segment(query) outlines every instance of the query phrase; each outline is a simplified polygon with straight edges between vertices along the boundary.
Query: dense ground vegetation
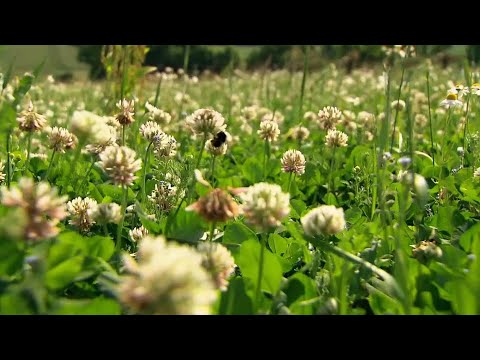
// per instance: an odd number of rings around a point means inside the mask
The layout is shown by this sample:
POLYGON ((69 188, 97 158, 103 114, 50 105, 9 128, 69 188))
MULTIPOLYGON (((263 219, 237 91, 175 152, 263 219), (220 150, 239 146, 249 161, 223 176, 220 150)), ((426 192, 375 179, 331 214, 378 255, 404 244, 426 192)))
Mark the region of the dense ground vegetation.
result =
POLYGON ((142 56, 126 64, 112 49, 104 82, 60 83, 52 77, 40 81, 40 68, 19 78, 3 73, 0 110, 0 314, 478 314, 480 310, 480 193, 479 72, 466 63, 437 66, 427 59, 415 59, 411 46, 382 49, 382 65, 346 70, 332 64, 311 72, 307 61, 303 61, 303 69, 248 72, 232 67, 221 75, 206 72, 193 77, 167 67, 160 73, 141 67, 142 56))

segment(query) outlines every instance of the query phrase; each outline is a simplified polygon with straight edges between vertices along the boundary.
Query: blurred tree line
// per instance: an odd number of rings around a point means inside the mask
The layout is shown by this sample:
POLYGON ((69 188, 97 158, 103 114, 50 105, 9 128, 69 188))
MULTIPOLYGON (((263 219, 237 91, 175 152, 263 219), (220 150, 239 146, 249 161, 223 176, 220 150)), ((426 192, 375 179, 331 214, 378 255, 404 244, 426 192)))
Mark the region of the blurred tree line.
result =
MULTIPOLYGON (((189 72, 197 73, 206 70, 214 72, 220 72, 227 68, 231 62, 235 66, 241 66, 247 69, 270 68, 274 69, 285 68, 292 70, 302 69, 303 63, 303 56, 306 46, 290 45, 262 45, 251 51, 243 63, 240 59, 239 52, 234 48, 229 46, 219 51, 204 45, 191 45, 189 56, 189 72)), ((310 46, 310 68, 323 66, 327 62, 338 61, 346 67, 348 71, 363 64, 382 61, 384 57, 381 45, 321 45, 317 46, 310 46)), ((145 59, 144 66, 155 66, 161 70, 168 66, 177 69, 182 68, 184 63, 185 45, 147 45, 150 49, 145 59)), ((90 74, 92 79, 104 78, 106 74, 101 61, 102 45, 80 45, 79 60, 91 65, 90 74)), ((417 57, 432 57, 445 66, 463 56, 463 54, 451 54, 450 50, 453 45, 416 45, 417 57)), ((468 45, 466 51, 469 61, 477 63, 480 59, 480 45, 468 45)))
MULTIPOLYGON (((189 52, 189 72, 201 72, 207 69, 214 72, 220 72, 232 62, 234 66, 238 66, 240 61, 239 53, 231 47, 227 47, 220 51, 214 51, 203 45, 191 45, 189 52)), ((148 45, 149 50, 145 58, 144 66, 155 66, 161 71, 168 66, 177 69, 182 68, 184 63, 185 46, 181 45, 148 45)), ((102 45, 79 45, 78 60, 90 65, 90 77, 93 79, 100 79, 105 77, 106 73, 101 61, 102 45)))

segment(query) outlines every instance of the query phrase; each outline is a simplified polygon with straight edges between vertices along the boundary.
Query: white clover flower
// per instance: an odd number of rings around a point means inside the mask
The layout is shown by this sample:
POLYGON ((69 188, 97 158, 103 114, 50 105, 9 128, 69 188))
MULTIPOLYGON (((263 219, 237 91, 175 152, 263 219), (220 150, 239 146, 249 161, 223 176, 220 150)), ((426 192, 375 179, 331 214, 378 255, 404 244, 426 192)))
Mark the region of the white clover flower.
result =
POLYGON ((145 106, 147 110, 148 111, 146 115, 149 120, 154 122, 162 126, 168 125, 171 121, 172 117, 169 113, 161 109, 159 109, 152 105, 147 102, 145 106))
POLYGON ((120 113, 116 115, 116 119, 120 125, 129 125, 135 121, 133 117, 134 115, 134 106, 135 102, 133 99, 130 101, 124 99, 120 101, 115 105, 122 111, 120 113))
POLYGON ((405 109, 406 105, 405 101, 401 100, 395 100, 391 102, 391 107, 397 111, 403 111, 405 109))
POLYGON ((125 146, 108 146, 100 155, 100 160, 99 165, 111 179, 115 185, 123 185, 130 186, 137 177, 134 174, 141 169, 141 159, 135 159, 136 155, 135 151, 125 146))
POLYGON ((34 107, 32 102, 30 100, 27 110, 22 111, 16 121, 19 123, 19 128, 23 131, 29 132, 40 131, 46 126, 47 122, 46 118, 42 115, 34 111, 34 107))
POLYGON ((261 231, 268 231, 279 226, 284 218, 287 217, 290 211, 290 207, 289 203, 290 197, 289 193, 284 193, 279 185, 265 183, 261 182, 249 187, 245 192, 240 194, 243 203, 241 208, 247 222, 261 231))
POLYGON ((129 230, 129 235, 132 241, 137 242, 138 242, 143 239, 143 238, 149 234, 149 231, 145 228, 143 226, 133 228, 132 230, 129 230))
POLYGON ((194 113, 187 117, 186 124, 190 127, 194 134, 206 136, 213 136, 222 131, 225 131, 226 127, 225 120, 222 115, 218 112, 214 110, 208 109, 197 109, 194 113))
POLYGON ((49 148, 64 154, 66 149, 67 150, 75 148, 78 142, 78 138, 74 134, 70 133, 67 129, 59 127, 55 127, 46 129, 47 135, 49 142, 49 148))
POLYGON ((313 237, 320 235, 333 235, 342 231, 345 229, 346 225, 344 217, 344 212, 342 208, 337 208, 332 205, 322 205, 309 211, 306 215, 301 218, 301 223, 306 235, 313 237))
POLYGON ((68 223, 75 226, 82 232, 88 232, 93 224, 95 223, 93 215, 97 210, 98 205, 96 201, 88 197, 82 199, 81 197, 77 197, 67 203, 67 210, 71 219, 68 223))
POLYGON ((330 147, 346 147, 347 145, 348 140, 348 136, 344 133, 340 131, 336 130, 328 130, 328 132, 325 138, 325 145, 326 145, 330 147))
POLYGON ((162 137, 165 136, 160 127, 156 122, 150 121, 148 121, 144 124, 142 124, 139 130, 141 135, 145 139, 149 142, 160 142, 162 137))
POLYGON ((269 112, 263 115, 261 119, 262 123, 264 121, 274 121, 278 124, 282 124, 284 120, 284 115, 277 111, 274 112, 276 113, 270 112, 269 112))
POLYGON ((154 153, 157 157, 162 158, 170 158, 176 155, 177 151, 177 143, 174 137, 166 134, 162 136, 160 141, 155 141, 154 144, 154 153))
POLYGON ((228 146, 226 141, 217 146, 214 145, 215 142, 212 140, 210 140, 205 143, 205 150, 209 153, 215 156, 225 155, 227 151, 228 146))
POLYGON ((203 242, 198 245, 198 250, 203 256, 202 266, 210 273, 217 288, 222 291, 226 291, 228 286, 228 279, 233 273, 236 265, 230 252, 226 247, 221 244, 209 242, 203 242))
POLYGON ((301 126, 297 126, 292 128, 287 132, 287 138, 291 138, 291 139, 299 141, 303 141, 307 139, 310 135, 310 131, 305 127, 301 126))
POLYGON ((290 172, 295 174, 300 175, 304 174, 306 161, 304 155, 300 151, 296 150, 287 150, 284 154, 281 160, 282 166, 282 170, 285 172, 290 172))
POLYGON ((342 118, 342 113, 338 108, 330 106, 327 106, 320 110, 318 114, 318 119, 321 129, 326 130, 332 130, 336 128, 336 126, 342 118))
POLYGON ((121 211, 121 206, 116 203, 102 203, 97 206, 96 210, 92 214, 92 218, 97 222, 101 224, 105 224, 110 223, 119 224, 121 220, 122 216, 121 211))
POLYGON ((130 274, 122 277, 122 281, 118 288, 118 295, 121 302, 133 313, 138 314, 195 315, 210 314, 211 308, 218 296, 211 276, 202 265, 204 259, 202 255, 193 248, 186 245, 180 245, 174 242, 168 242, 162 237, 145 236, 140 243, 140 248, 137 255, 138 264, 129 256, 125 256, 126 268, 130 274))
POLYGON ((172 185, 165 181, 161 181, 157 184, 155 184, 155 187, 151 194, 147 196, 150 201, 162 212, 167 212, 171 210, 176 203, 177 187, 172 185))
POLYGON ((32 179, 23 177, 19 180, 18 185, 12 186, 9 190, 5 187, 0 188, 1 202, 5 207, 18 207, 22 210, 27 221, 24 231, 25 238, 34 242, 54 237, 59 233, 59 229, 55 226, 67 215, 66 208, 67 196, 58 196, 56 189, 51 188, 49 184, 45 182, 35 183, 32 179))
POLYGON ((277 122, 273 121, 262 121, 260 124, 260 128, 257 132, 257 133, 263 141, 264 140, 271 142, 275 142, 280 134, 280 131, 277 122))

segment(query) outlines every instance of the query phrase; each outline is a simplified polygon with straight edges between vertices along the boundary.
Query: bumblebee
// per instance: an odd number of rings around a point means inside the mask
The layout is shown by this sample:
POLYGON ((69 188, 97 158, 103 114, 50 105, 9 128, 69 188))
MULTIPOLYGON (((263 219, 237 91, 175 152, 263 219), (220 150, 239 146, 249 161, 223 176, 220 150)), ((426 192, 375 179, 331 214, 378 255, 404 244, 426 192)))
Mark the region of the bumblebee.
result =
POLYGON ((216 148, 220 147, 221 146, 226 142, 227 138, 227 136, 225 132, 221 131, 220 132, 216 134, 214 138, 211 140, 211 144, 216 148))

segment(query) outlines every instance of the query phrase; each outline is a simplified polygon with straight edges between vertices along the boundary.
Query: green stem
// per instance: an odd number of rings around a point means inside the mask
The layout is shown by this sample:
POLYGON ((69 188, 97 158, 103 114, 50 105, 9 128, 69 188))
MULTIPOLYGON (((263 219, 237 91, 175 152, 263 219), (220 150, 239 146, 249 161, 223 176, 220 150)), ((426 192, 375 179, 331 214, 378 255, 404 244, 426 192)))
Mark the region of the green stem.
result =
POLYGON ((12 132, 8 131, 6 137, 6 147, 7 157, 6 172, 7 184, 7 188, 10 188, 10 184, 11 174, 10 176, 11 168, 10 158, 11 138, 11 133, 12 132))
MULTIPOLYGON (((371 215, 371 219, 372 221, 375 213, 377 200, 377 190, 378 192, 377 184, 374 184, 372 180, 373 189, 372 187, 372 202, 371 215)), ((374 164, 373 165, 373 169, 376 170, 376 175, 375 179, 376 183, 378 181, 379 171, 377 168, 378 164, 378 156, 376 150, 376 141, 374 141, 373 148, 374 153, 373 160, 374 164)), ((382 159, 383 161, 383 156, 382 159)))
MULTIPOLYGON (((81 150, 83 146, 83 140, 82 142, 78 144, 75 150, 74 158, 72 164, 71 162, 70 170, 68 175, 70 180, 71 180, 72 175, 76 175, 76 169, 75 167, 81 154, 81 150)), ((77 178, 75 178, 73 182, 70 181, 68 182, 72 184, 72 188, 75 189, 77 178)))
POLYGON ((127 71, 126 59, 127 47, 129 45, 123 45, 122 54, 122 72, 121 89, 120 100, 123 101, 125 93, 125 86, 127 71))
POLYGON ((155 97, 154 103, 154 107, 157 107, 158 102, 160 93, 161 83, 162 85, 163 76, 164 75, 160 74, 160 77, 158 82, 157 85, 155 97))
POLYGON ((403 295, 396 281, 390 274, 367 261, 338 247, 329 243, 323 240, 316 243, 319 247, 351 262, 362 266, 369 270, 373 273, 378 276, 384 281, 390 283, 396 290, 398 295, 402 297, 403 295))
POLYGON ((265 140, 264 149, 263 167, 263 176, 264 182, 266 179, 267 169, 267 165, 268 155, 267 155, 269 151, 269 141, 267 140, 265 140))
POLYGON ((216 223, 217 222, 213 221, 210 226, 210 228, 209 241, 213 243, 214 239, 214 234, 216 223))
POLYGON ((435 166, 434 143, 434 139, 432 123, 431 109, 430 96, 429 74, 429 73, 428 69, 426 74, 427 82, 427 95, 428 103, 429 123, 430 131, 431 149, 432 161, 432 165, 435 166))
POLYGON ((56 153, 56 152, 55 148, 52 152, 52 156, 51 154, 49 165, 45 175, 45 180, 48 181, 48 177, 49 175, 54 161, 54 157, 56 153))
POLYGON ((109 233, 108 231, 107 224, 105 223, 103 223, 103 230, 106 237, 109 237, 109 233))
POLYGON ((93 159, 91 163, 89 168, 88 168, 87 172, 83 178, 82 182, 80 184, 79 188, 76 190, 80 192, 84 185, 87 181, 91 171, 92 170, 94 165, 96 161, 95 157, 93 157, 93 159))
POLYGON ((447 137, 450 120, 451 114, 451 107, 449 107, 447 115, 445 121, 444 133, 442 137, 442 143, 441 152, 442 156, 441 156, 443 164, 444 166, 445 164, 445 141, 446 137, 447 137))
POLYGON ((125 218, 126 212, 127 198, 128 188, 124 185, 122 185, 123 195, 121 210, 122 217, 117 229, 117 235, 116 250, 118 253, 121 249, 121 237, 125 218))
POLYGON ((392 135, 390 147, 390 151, 391 153, 393 148, 394 142, 395 132, 396 128, 399 111, 398 108, 398 104, 400 100, 403 83, 404 79, 405 67, 404 61, 402 64, 402 69, 401 78, 398 95, 397 98, 397 106, 394 121, 392 133, 392 135))
POLYGON ((125 125, 122 125, 122 146, 125 146, 125 125))
POLYGON ((204 134, 200 151, 196 164, 195 169, 198 169, 202 158, 205 146, 207 139, 207 134, 204 134))
POLYGON ((212 184, 213 186, 214 177, 214 173, 216 157, 218 156, 213 155, 212 158, 211 162, 210 175, 210 181, 212 184))
POLYGON ((470 99, 472 95, 468 95, 467 106, 465 116, 465 120, 463 138, 463 148, 465 152, 466 150, 466 138, 468 126, 468 120, 470 99))
POLYGON ((184 59, 183 68, 185 72, 186 75, 187 73, 189 64, 190 50, 190 45, 186 45, 185 48, 184 59))
POLYGON ((30 159, 31 147, 32 138, 32 134, 31 131, 28 135, 27 144, 27 156, 24 169, 24 175, 27 173, 30 159))
POLYGON ((289 173, 287 188, 287 192, 290 193, 290 189, 291 185, 292 175, 294 173, 290 172, 289 173))
MULTIPOLYGON (((179 211, 183 203, 186 201, 189 203, 191 198, 191 194, 194 188, 196 180, 194 176, 189 186, 186 193, 181 200, 174 213, 173 218, 175 218, 179 211)), ((200 152, 197 161, 195 168, 197 170, 199 166, 201 161, 204 149, 207 138, 207 134, 204 134, 204 135, 200 152)), ((167 231, 168 229, 170 224, 167 220, 166 229, 167 231)))
POLYGON ((263 235, 260 235, 260 249, 259 268, 257 280, 257 285, 255 294, 255 306, 257 314, 260 306, 261 292, 261 284, 263 276, 264 264, 265 249, 266 245, 263 240, 263 235))
MULTIPOLYGON (((394 270, 395 274, 395 278, 399 279, 399 285, 404 295, 408 294, 408 270, 406 266, 405 259, 405 254, 403 250, 400 236, 401 230, 405 222, 406 204, 408 200, 409 189, 408 185, 402 184, 402 191, 399 195, 399 230, 395 232, 394 239, 395 237, 395 266, 394 270)), ((406 314, 410 314, 410 304, 406 295, 403 299, 402 303, 406 314)), ((407 176, 410 176, 408 173, 407 176)), ((412 172, 411 176, 413 176, 412 172)))
POLYGON ((333 174, 335 170, 335 162, 336 146, 334 146, 333 149, 332 156, 330 164, 330 168, 328 186, 328 192, 334 194, 334 181, 333 174))
POLYGON ((153 143, 153 141, 151 141, 147 147, 146 150, 144 159, 143 178, 142 197, 142 202, 144 202, 146 198, 146 174, 148 165, 150 149, 153 143))
POLYGON ((302 78, 301 89, 299 105, 298 116, 301 120, 300 122, 300 126, 302 126, 303 122, 303 118, 302 113, 304 97, 305 88, 308 69, 309 52, 310 48, 307 44, 305 47, 304 59, 303 74, 302 78))

